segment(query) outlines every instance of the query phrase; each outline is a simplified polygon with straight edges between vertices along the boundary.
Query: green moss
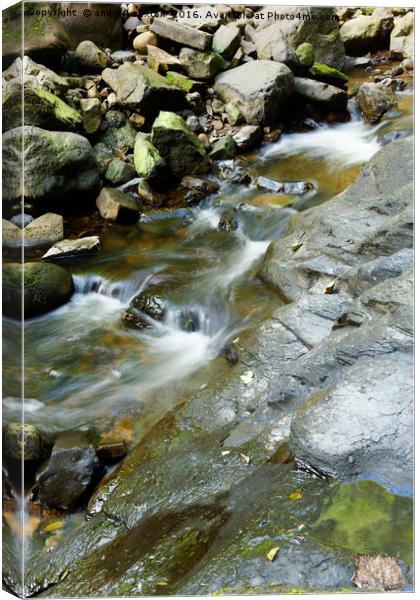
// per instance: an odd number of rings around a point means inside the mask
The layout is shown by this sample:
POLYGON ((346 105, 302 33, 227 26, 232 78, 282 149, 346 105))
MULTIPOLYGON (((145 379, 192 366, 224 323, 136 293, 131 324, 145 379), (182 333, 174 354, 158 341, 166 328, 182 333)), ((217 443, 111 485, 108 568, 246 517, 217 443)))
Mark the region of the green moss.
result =
POLYGON ((314 63, 310 69, 310 74, 316 79, 323 81, 330 82, 330 81, 342 84, 348 83, 348 78, 343 72, 339 70, 324 64, 318 63, 314 63))
POLYGON ((309 69, 313 64, 315 59, 314 49, 311 43, 306 42, 301 44, 296 48, 295 52, 301 65, 309 69))
POLYGON ((156 171, 164 166, 164 161, 160 155, 158 150, 154 147, 152 143, 146 139, 140 137, 135 141, 134 152, 134 164, 137 174, 141 177, 149 178, 156 174, 156 171))
POLYGON ((72 128, 73 128, 81 124, 82 118, 80 114, 74 109, 68 105, 62 100, 50 92, 42 88, 35 88, 34 93, 46 103, 53 111, 54 115, 58 120, 72 128))
POLYGON ((354 553, 373 554, 385 554, 405 561, 408 565, 412 565, 412 544, 413 510, 411 498, 395 496, 373 481, 360 481, 355 483, 338 485, 327 505, 311 528, 311 536, 327 544, 347 549, 354 553))
POLYGON ((152 134, 159 129, 183 132, 189 140, 203 157, 207 157, 205 149, 203 145, 196 135, 189 129, 184 119, 175 113, 166 111, 161 111, 158 116, 153 125, 152 134))
POLYGON ((196 83, 195 81, 182 74, 172 71, 168 71, 166 74, 166 78, 170 84, 174 85, 185 92, 190 92, 195 87, 196 83))

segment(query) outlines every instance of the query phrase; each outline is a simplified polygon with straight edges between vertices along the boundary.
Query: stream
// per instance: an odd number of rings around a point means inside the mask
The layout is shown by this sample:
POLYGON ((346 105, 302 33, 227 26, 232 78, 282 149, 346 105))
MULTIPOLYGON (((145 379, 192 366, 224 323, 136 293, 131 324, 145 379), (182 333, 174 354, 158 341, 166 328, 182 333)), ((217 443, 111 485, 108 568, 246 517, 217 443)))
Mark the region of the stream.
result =
MULTIPOLYGON (((303 181, 312 183, 312 189, 302 196, 278 195, 253 187, 219 181, 220 190, 195 207, 151 211, 144 214, 139 224, 131 226, 104 226, 100 233, 102 247, 98 254, 70 262, 76 291, 69 303, 43 316, 25 322, 25 388, 24 419, 49 435, 73 429, 100 431, 114 423, 126 423, 133 446, 183 397, 187 397, 218 374, 213 365, 222 348, 245 330, 251 329, 267 318, 280 301, 255 275, 270 242, 282 236, 293 213, 317 205, 344 191, 355 179, 363 166, 391 136, 412 134, 412 89, 398 93, 399 109, 375 126, 368 126, 352 107, 350 121, 331 125, 315 124, 309 132, 283 133, 279 141, 261 147, 258 152, 243 157, 252 175, 268 177, 283 182, 303 181), (144 331, 129 328, 122 321, 121 314, 135 294, 156 285, 168 303, 165 320, 144 331), (224 210, 237 207, 238 227, 234 232, 221 231, 217 226, 224 210)), ((5 422, 17 421, 21 415, 19 371, 19 323, 3 319, 4 348, 3 415, 5 422)), ((354 72, 348 88, 367 79, 368 74, 354 72)), ((31 535, 37 524, 25 523, 29 554, 31 535)), ((66 516, 67 527, 80 516, 66 516)), ((17 508, 28 520, 27 508, 17 508)))

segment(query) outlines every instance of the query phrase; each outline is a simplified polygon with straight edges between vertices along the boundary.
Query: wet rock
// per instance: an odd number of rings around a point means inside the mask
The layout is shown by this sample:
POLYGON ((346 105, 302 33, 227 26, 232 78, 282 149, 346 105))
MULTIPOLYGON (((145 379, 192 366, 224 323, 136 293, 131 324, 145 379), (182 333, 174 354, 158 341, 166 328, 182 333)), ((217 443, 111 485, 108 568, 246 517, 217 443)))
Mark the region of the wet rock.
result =
POLYGON ((345 72, 355 69, 363 68, 371 66, 372 59, 368 56, 357 57, 347 56, 343 68, 345 72))
POLYGON ((36 61, 54 68, 59 66, 61 56, 66 52, 70 45, 70 40, 65 30, 54 16, 25 15, 25 31, 24 44, 22 49, 22 36, 21 7, 11 7, 4 11, 3 56, 3 68, 7 67, 18 57, 25 55, 36 61))
POLYGON ((204 51, 209 49, 212 43, 212 35, 183 24, 163 18, 156 18, 150 30, 160 37, 185 46, 199 50, 204 51))
POLYGON ((346 109, 348 97, 346 92, 341 89, 331 85, 310 79, 301 77, 296 77, 294 83, 296 94, 301 97, 306 101, 314 104, 328 111, 341 111, 346 109))
POLYGON ((245 168, 237 162, 233 160, 226 160, 218 163, 218 168, 220 177, 232 183, 248 183, 251 181, 251 177, 245 168))
POLYGON ((347 54, 357 56, 361 56, 370 51, 377 50, 385 47, 382 35, 381 20, 377 17, 366 15, 360 15, 347 21, 341 26, 340 33, 347 54))
POLYGON ((233 135, 233 138, 239 150, 246 151, 258 145, 261 139, 262 135, 261 129, 259 126, 249 125, 241 128, 238 132, 233 135))
POLYGON ((116 69, 105 69, 102 73, 102 79, 110 86, 117 96, 117 102, 121 105, 125 107, 137 110, 144 116, 149 119, 154 117, 161 110, 182 110, 185 106, 185 100, 184 95, 181 90, 171 84, 163 77, 152 70, 148 67, 142 65, 129 63, 125 63, 116 69))
POLYGON ((96 132, 99 128, 102 120, 101 113, 101 101, 97 98, 87 98, 80 100, 80 106, 83 116, 83 125, 85 130, 87 134, 92 134, 96 132))
POLYGON ((385 591, 403 589, 405 581, 401 568, 395 559, 387 556, 380 556, 360 555, 356 557, 356 570, 352 580, 357 588, 365 589, 385 591))
POLYGON ((99 463, 94 449, 84 433, 67 433, 59 436, 54 445, 51 456, 47 463, 37 474, 36 485, 36 494, 41 504, 46 506, 67 509, 77 506, 97 479, 99 463))
POLYGON ((197 137, 187 126, 182 117, 171 112, 165 112, 161 111, 152 128, 152 142, 166 162, 169 169, 175 177, 181 178, 185 175, 197 175, 205 173, 209 168, 209 163, 206 152, 203 145, 197 137))
POLYGON ((182 178, 180 185, 188 189, 196 190, 203 193, 205 196, 213 194, 217 192, 219 188, 218 184, 214 182, 207 179, 200 178, 187 175, 182 178))
POLYGON ((225 210, 222 215, 219 221, 218 228, 221 230, 230 232, 238 229, 239 224, 237 214, 237 209, 233 208, 228 208, 230 209, 225 210))
POLYGON ((236 106, 248 124, 259 124, 279 117, 290 101, 293 90, 293 74, 285 65, 271 61, 258 61, 250 62, 225 72, 218 76, 214 88, 217 94, 225 103, 229 102, 236 106))
POLYGON ((237 351, 236 347, 232 344, 227 344, 222 348, 220 352, 220 356, 226 359, 230 364, 234 365, 238 363, 239 359, 238 351, 237 351))
POLYGON ((341 71, 333 68, 329 66, 318 63, 314 63, 309 70, 311 76, 318 80, 329 84, 341 86, 345 85, 348 81, 348 77, 341 71))
POLYGON ((179 57, 181 63, 188 76, 193 79, 204 80, 209 80, 214 79, 215 76, 226 68, 225 61, 219 54, 208 52, 204 52, 193 50, 189 48, 182 48, 179 57))
POLYGON ((304 42, 297 47, 295 52, 298 59, 300 65, 304 67, 309 69, 313 64, 315 60, 314 48, 313 48, 312 44, 308 43, 309 42, 304 42))
POLYGON ((305 182, 280 182, 261 176, 257 178, 256 182, 256 186, 267 190, 271 192, 278 193, 293 195, 302 195, 312 189, 312 184, 305 182))
POLYGON ((81 196, 95 193, 99 182, 98 169, 91 145, 87 139, 74 133, 64 132, 52 132, 35 127, 14 128, 3 135, 3 199, 20 198, 22 188, 25 195, 35 200, 46 198, 55 200, 59 197, 60 201, 74 199, 74 194, 81 196), (24 143, 25 176, 24 181, 20 162, 20 151, 22 135, 24 143))
POLYGON ((379 121, 383 115, 391 109, 396 107, 398 103, 397 98, 392 89, 379 83, 375 83, 365 82, 360 86, 359 91, 356 97, 356 101, 359 108, 361 110, 366 121, 373 124, 379 121))
POLYGON ((118 185, 125 183, 136 177, 136 171, 133 165, 118 158, 110 160, 105 173, 105 179, 113 184, 118 185))
POLYGON ((232 135, 227 135, 217 140, 209 154, 209 157, 215 160, 227 160, 234 157, 237 153, 237 148, 236 143, 232 135))
POLYGON ((276 193, 280 193, 284 191, 284 187, 283 183, 264 177, 260 176, 257 180, 256 183, 257 187, 268 190, 268 191, 276 193))
POLYGON ((63 258, 69 258, 92 253, 100 250, 100 241, 98 236, 90 236, 77 239, 65 239, 55 244, 42 256, 42 260, 46 260, 51 261, 63 258))
POLYGON ((141 54, 147 54, 147 46, 158 46, 158 39, 155 33, 149 31, 140 33, 140 34, 134 38, 133 43, 133 48, 141 54))
POLYGON ((60 14, 60 22, 70 39, 71 47, 74 48, 81 42, 88 39, 102 48, 106 47, 112 50, 117 50, 121 48, 123 43, 123 28, 121 11, 117 10, 116 4, 92 3, 73 3, 66 2, 59 4, 60 14), (94 25, 95 20, 100 20, 100 27, 94 25), (86 16, 86 10, 90 10, 89 16, 86 16))
POLYGON ((295 53, 288 43, 282 22, 277 22, 257 32, 254 38, 258 59, 263 60, 273 60, 284 64, 292 70, 296 70, 299 64, 298 59, 295 53))
POLYGON ((114 188, 106 187, 101 189, 101 191, 96 200, 96 205, 102 217, 107 220, 114 221, 122 223, 133 222, 137 221, 139 217, 139 206, 135 199, 130 195, 114 188))
MULTIPOLYGON (((70 273, 65 269, 57 265, 31 262, 25 263, 23 285, 25 318, 31 318, 49 311, 63 304, 69 300, 73 292, 73 282, 70 273)), ((9 263, 3 265, 3 312, 7 316, 20 319, 22 310, 22 267, 20 263, 9 263)))
POLYGON ((131 302, 131 308, 144 314, 156 321, 163 321, 166 313, 166 301, 158 294, 152 290, 146 290, 135 296, 131 302))
POLYGON ((228 60, 232 58, 239 46, 241 39, 240 29, 235 25, 232 24, 228 25, 221 25, 216 32, 213 38, 212 46, 212 50, 222 56, 223 58, 228 60))
POLYGON ((92 73, 100 72, 108 65, 108 58, 106 54, 96 46, 90 39, 83 41, 76 47, 75 54, 77 59, 82 69, 87 72, 92 73))
POLYGON ((112 464, 118 462, 124 458, 126 454, 126 450, 125 446, 124 441, 108 441, 110 442, 101 441, 98 445, 96 449, 96 453, 98 457, 103 463, 108 464, 112 464))
MULTIPOLYGON (((325 7, 300 7, 288 7, 288 18, 280 21, 288 45, 294 50, 301 44, 306 42, 311 43, 314 49, 316 61, 337 68, 342 68, 345 54, 342 40, 341 40, 338 22, 335 18, 334 9, 325 7)), ((268 6, 257 12, 254 18, 254 22, 259 24, 257 32, 264 30, 279 22, 272 7, 268 6)))
POLYGON ((3 428, 3 449, 5 456, 16 460, 31 461, 37 461, 41 458, 42 450, 42 441, 40 433, 32 424, 10 423, 3 428))
POLYGON ((134 165, 138 175, 148 180, 152 185, 162 183, 168 176, 168 170, 164 159, 162 158, 157 149, 147 138, 137 137, 134 148, 134 165))

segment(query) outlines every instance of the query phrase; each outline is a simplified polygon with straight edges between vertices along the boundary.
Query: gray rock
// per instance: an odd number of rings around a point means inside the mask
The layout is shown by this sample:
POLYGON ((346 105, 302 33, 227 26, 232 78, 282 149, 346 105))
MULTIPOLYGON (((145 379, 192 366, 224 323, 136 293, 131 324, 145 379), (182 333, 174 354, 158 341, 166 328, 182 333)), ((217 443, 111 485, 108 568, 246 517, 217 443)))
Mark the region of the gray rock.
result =
POLYGON ((90 195, 96 191, 99 181, 98 169, 91 145, 87 139, 74 133, 64 132, 52 132, 35 127, 14 128, 3 135, 3 196, 4 200, 20 198, 22 191, 26 197, 36 200, 44 198, 65 200, 74 199, 74 194, 81 195, 90 195), (25 176, 24 181, 20 162, 22 135, 24 143, 25 176))
POLYGON ((274 60, 286 64, 292 71, 298 68, 299 62, 294 50, 289 46, 282 22, 277 22, 259 31, 258 31, 254 38, 258 59, 263 60, 274 60))
POLYGON ((83 118, 83 125, 85 130, 87 134, 92 134, 96 132, 99 128, 102 120, 101 103, 99 98, 84 98, 80 100, 80 107, 82 112, 83 118))
POLYGON ((105 69, 102 73, 102 79, 110 86, 117 96, 117 102, 124 107, 137 110, 147 118, 152 118, 158 114, 160 110, 181 110, 186 107, 185 97, 182 91, 169 83, 169 81, 146 66, 126 62, 116 69, 105 69))
MULTIPOLYGON (((31 262, 27 262, 24 266, 24 273, 23 288, 25 319, 37 316, 54 309, 68 301, 73 293, 73 281, 69 271, 57 265, 31 262)), ((20 319, 22 311, 22 265, 18 263, 3 264, 3 311, 6 316, 20 319)))
MULTIPOLYGON (((334 9, 326 7, 289 6, 287 10, 288 18, 280 21, 281 28, 285 35, 288 45, 295 51, 300 44, 306 42, 311 43, 314 49, 316 61, 325 64, 341 69, 343 65, 345 53, 343 43, 340 36, 339 24, 335 17, 334 9)), ((254 22, 259 24, 257 31, 266 29, 277 23, 274 15, 279 13, 278 6, 266 6, 254 15, 254 22)))
POLYGON ((117 50, 121 48, 123 44, 123 28, 121 11, 116 6, 111 3, 106 4, 102 3, 89 3, 90 16, 86 16, 84 3, 77 3, 64 2, 57 5, 57 9, 60 15, 59 20, 70 39, 71 47, 74 48, 81 42, 85 40, 89 40, 101 48, 109 48, 112 50, 117 50), (100 18, 100 27, 94 25, 93 21, 100 18))
POLYGON ((380 49, 383 45, 383 41, 381 25, 381 20, 376 17, 368 15, 360 15, 347 21, 341 26, 340 33, 347 54, 357 56, 361 56, 370 51, 380 49))
POLYGON ((356 98, 356 102, 366 121, 373 124, 379 121, 383 115, 391 109, 398 107, 398 100, 393 90, 389 87, 379 83, 364 82, 360 87, 356 98))
POLYGON ((241 127, 239 131, 232 136, 239 150, 245 151, 250 149, 256 146, 260 141, 262 137, 261 127, 252 125, 246 125, 248 126, 241 127))
POLYGON ((102 217, 107 220, 121 222, 134 222, 138 220, 139 216, 140 208, 138 204, 131 195, 125 193, 117 189, 108 187, 103 187, 100 193, 96 200, 96 205, 102 217))
POLYGON ((248 124, 257 124, 274 119, 278 120, 281 116, 281 111, 285 109, 290 102, 293 90, 293 74, 285 65, 271 61, 261 60, 250 62, 225 72, 217 77, 214 88, 219 97, 225 102, 230 102, 238 108, 248 124))
POLYGON ((208 80, 213 79, 219 73, 227 67, 224 60, 220 55, 213 52, 202 52, 190 49, 191 48, 182 48, 179 58, 184 69, 190 78, 201 80, 208 80))
POLYGON ((122 184, 127 182, 136 177, 136 171, 134 167, 131 163, 124 161, 118 158, 110 160, 105 173, 105 179, 110 182, 116 185, 122 184))
POLYGON ((209 154, 209 157, 215 160, 227 160, 233 158, 237 153, 237 148, 236 143, 232 135, 227 135, 217 140, 209 154))
POLYGON ((108 65, 108 56, 101 50, 90 40, 86 40, 81 42, 80 42, 75 51, 76 57, 82 69, 90 73, 95 73, 100 72, 108 65))
POLYGON ((94 146, 97 147, 102 143, 108 150, 108 155, 111 156, 116 152, 114 151, 118 149, 124 152, 132 151, 134 147, 137 131, 129 121, 121 118, 119 111, 109 111, 106 115, 105 120, 108 124, 108 127, 103 131, 99 130, 96 137, 98 143, 94 146), (110 112, 112 115, 108 116, 110 112))
POLYGON ((85 434, 67 433, 60 436, 55 442, 50 459, 37 475, 36 484, 37 496, 41 504, 45 506, 67 509, 77 506, 83 498, 83 496, 96 480, 98 472, 98 460, 94 449, 87 439, 85 434))
POLYGON ((410 58, 414 57, 414 13, 410 11, 405 14, 406 15, 396 17, 394 23, 394 27, 391 32, 390 43, 390 51, 399 55, 403 58, 410 58))
POLYGON ((27 225, 34 220, 32 216, 23 212, 12 217, 10 221, 15 225, 21 229, 22 229, 27 225))
POLYGON ((42 260, 49 261, 89 254, 99 251, 100 247, 100 241, 98 236, 89 236, 84 238, 72 239, 65 239, 55 244, 42 256, 42 260))
POLYGON ((189 26, 162 18, 156 18, 153 23, 150 29, 160 37, 170 40, 179 44, 203 51, 208 50, 212 43, 212 36, 209 34, 189 26))
POLYGON ((31 221, 23 230, 23 238, 25 248, 40 248, 56 242, 62 240, 64 236, 63 216, 52 213, 45 213, 45 214, 31 221))
POLYGON ((228 25, 221 25, 216 32, 213 38, 212 47, 213 52, 220 54, 223 58, 228 60, 232 58, 239 46, 241 39, 241 33, 239 28, 233 24, 228 25))
POLYGON ((347 93, 341 89, 331 85, 310 79, 301 77, 296 77, 294 83, 296 94, 301 97, 306 101, 314 104, 326 110, 338 111, 342 111, 346 109, 348 98, 347 93))

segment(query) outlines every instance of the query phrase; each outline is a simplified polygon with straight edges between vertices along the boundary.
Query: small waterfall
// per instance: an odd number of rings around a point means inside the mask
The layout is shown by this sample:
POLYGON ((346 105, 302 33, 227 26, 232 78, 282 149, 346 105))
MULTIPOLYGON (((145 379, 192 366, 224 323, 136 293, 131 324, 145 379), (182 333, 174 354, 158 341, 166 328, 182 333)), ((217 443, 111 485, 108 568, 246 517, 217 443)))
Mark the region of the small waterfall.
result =
POLYGON ((118 300, 124 305, 137 293, 142 291, 156 271, 155 269, 152 273, 144 271, 126 279, 119 281, 110 281, 103 277, 95 275, 82 276, 74 275, 73 277, 75 292, 78 294, 85 294, 94 293, 118 300))

